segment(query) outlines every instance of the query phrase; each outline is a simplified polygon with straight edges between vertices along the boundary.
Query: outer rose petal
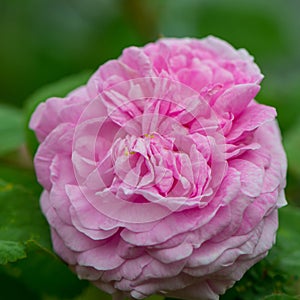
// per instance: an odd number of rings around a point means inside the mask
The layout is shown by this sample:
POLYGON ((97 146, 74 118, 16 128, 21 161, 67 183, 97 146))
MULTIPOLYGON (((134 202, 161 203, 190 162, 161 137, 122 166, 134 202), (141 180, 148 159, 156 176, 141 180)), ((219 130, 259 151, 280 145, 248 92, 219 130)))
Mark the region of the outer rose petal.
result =
POLYGON ((51 180, 52 173, 51 168, 52 163, 56 155, 70 155, 72 148, 73 126, 68 123, 62 123, 52 131, 47 137, 41 146, 39 147, 34 159, 38 181, 45 187, 43 188, 50 190, 52 185, 51 180))
POLYGON ((252 84, 244 84, 242 85, 236 85, 231 88, 227 89, 217 100, 214 106, 215 109, 222 114, 223 113, 227 113, 229 112, 237 116, 245 109, 250 102, 255 97, 258 92, 260 88, 258 85, 252 84))
POLYGON ((35 166, 38 179, 44 189, 41 198, 41 208, 50 225, 54 250, 81 279, 88 279, 101 289, 113 295, 113 300, 123 300, 127 297, 142 299, 156 293, 162 295, 193 300, 216 300, 252 266, 265 256, 274 243, 278 222, 277 209, 286 204, 284 196, 286 161, 274 109, 257 103, 253 100, 260 88, 259 84, 263 77, 253 59, 245 50, 236 50, 225 42, 213 37, 202 39, 161 39, 142 48, 132 47, 125 49, 120 58, 106 63, 97 70, 86 85, 72 92, 65 99, 51 98, 36 108, 29 125, 35 132, 41 144, 35 156, 35 166))
POLYGON ((81 87, 71 92, 68 97, 64 99, 60 98, 52 98, 48 99, 45 103, 41 103, 37 108, 33 114, 31 118, 29 126, 35 131, 38 138, 41 143, 48 134, 60 124, 63 123, 76 123, 80 116, 84 107, 86 102, 88 102, 89 98, 85 87, 81 87))

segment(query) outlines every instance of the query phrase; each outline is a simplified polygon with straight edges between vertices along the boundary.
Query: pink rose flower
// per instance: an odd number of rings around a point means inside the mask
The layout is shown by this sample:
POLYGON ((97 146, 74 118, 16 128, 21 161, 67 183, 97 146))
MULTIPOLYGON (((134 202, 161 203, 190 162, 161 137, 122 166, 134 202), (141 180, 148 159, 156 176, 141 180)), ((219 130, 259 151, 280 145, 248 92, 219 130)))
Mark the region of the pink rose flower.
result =
POLYGON ((276 121, 276 112, 274 108, 259 104, 254 99, 260 88, 259 84, 263 77, 250 55, 244 50, 235 50, 225 42, 213 37, 201 39, 161 39, 142 48, 128 47, 119 59, 109 61, 98 69, 86 85, 72 92, 65 99, 51 98, 38 106, 31 119, 30 126, 35 132, 40 144, 34 160, 38 180, 44 188, 41 198, 42 209, 50 225, 54 250, 83 279, 90 280, 99 288, 113 295, 115 299, 124 299, 127 295, 140 300, 154 293, 186 299, 216 299, 244 275, 248 269, 265 256, 274 243, 278 222, 277 209, 286 204, 284 193, 286 169, 286 159, 276 121))

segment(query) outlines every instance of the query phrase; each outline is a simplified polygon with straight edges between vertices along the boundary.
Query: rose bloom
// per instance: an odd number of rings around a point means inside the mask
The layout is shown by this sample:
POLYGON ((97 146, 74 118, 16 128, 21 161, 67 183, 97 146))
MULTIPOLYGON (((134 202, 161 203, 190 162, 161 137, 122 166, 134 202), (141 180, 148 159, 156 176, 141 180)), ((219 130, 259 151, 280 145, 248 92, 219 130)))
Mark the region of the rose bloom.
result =
POLYGON ((265 256, 274 243, 278 222, 278 208, 286 204, 284 195, 286 160, 277 123, 275 109, 258 103, 254 99, 259 90, 263 76, 250 55, 244 50, 236 50, 225 42, 212 36, 200 40, 188 38, 183 39, 163 38, 142 48, 132 47, 125 49, 120 57, 101 66, 92 76, 86 85, 77 89, 64 98, 51 98, 39 105, 33 114, 30 123, 40 143, 34 162, 38 179, 44 190, 41 197, 41 207, 50 225, 54 250, 80 278, 89 280, 101 289, 113 295, 114 299, 134 298, 142 299, 152 294, 157 294, 187 299, 216 299, 244 275, 248 269, 265 256))

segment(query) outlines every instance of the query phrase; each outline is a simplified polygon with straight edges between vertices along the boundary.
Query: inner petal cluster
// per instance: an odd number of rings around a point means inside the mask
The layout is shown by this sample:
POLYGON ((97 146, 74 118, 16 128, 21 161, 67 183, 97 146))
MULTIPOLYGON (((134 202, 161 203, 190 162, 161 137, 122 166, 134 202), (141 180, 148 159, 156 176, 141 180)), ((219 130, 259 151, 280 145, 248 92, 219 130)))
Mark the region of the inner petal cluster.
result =
POLYGON ((114 141, 111 150, 111 156, 112 166, 111 171, 115 176, 109 190, 119 197, 124 200, 136 202, 141 202, 159 200, 159 196, 166 197, 194 197, 202 193, 209 180, 208 176, 210 167, 207 160, 202 156, 201 149, 197 149, 195 142, 191 136, 189 140, 183 141, 183 137, 167 137, 163 136, 158 133, 150 133, 139 137, 128 135, 123 138, 119 138, 114 141))

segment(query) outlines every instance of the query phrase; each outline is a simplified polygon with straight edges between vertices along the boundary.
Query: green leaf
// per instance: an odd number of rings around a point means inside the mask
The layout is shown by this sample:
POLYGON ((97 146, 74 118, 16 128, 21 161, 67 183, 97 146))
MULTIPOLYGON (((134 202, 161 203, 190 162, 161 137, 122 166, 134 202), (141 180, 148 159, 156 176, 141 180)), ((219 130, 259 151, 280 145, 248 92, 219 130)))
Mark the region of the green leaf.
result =
POLYGON ((13 262, 19 259, 25 258, 26 257, 25 246, 21 243, 10 241, 8 241, 0 240, 0 264, 5 264, 9 262, 13 262))
POLYGON ((40 295, 48 295, 56 297, 59 299, 69 299, 81 294, 84 289, 88 284, 88 282, 78 280, 77 276, 71 272, 69 268, 50 252, 46 251, 38 246, 33 242, 28 242, 26 245, 27 258, 16 262, 17 263, 8 264, 1 267, 2 272, 10 276, 27 287, 31 290, 34 291, 40 295))
POLYGON ((147 296, 146 300, 162 300, 165 298, 163 296, 155 295, 152 296, 148 297, 147 296))
POLYGON ((298 297, 296 297, 285 294, 272 294, 274 295, 267 296, 262 300, 296 300, 300 298, 298 297))
POLYGON ((22 115, 20 110, 8 106, 0 105, 0 142, 1 140, 0 147, 0 155, 3 155, 16 149, 21 146, 24 141, 24 134, 22 124, 23 120, 22 119, 22 115))
POLYGON ((86 71, 60 80, 51 84, 47 85, 43 87, 38 90, 27 99, 25 107, 25 113, 26 117, 25 122, 26 131, 25 129, 26 139, 27 145, 30 152, 33 156, 38 146, 38 142, 33 131, 28 128, 29 121, 31 116, 35 109, 40 103, 45 101, 51 97, 64 97, 70 92, 76 88, 80 86, 85 84, 91 75, 91 71, 86 71))
POLYGON ((76 300, 100 300, 98 299, 105 300, 111 300, 112 298, 112 296, 102 291, 96 287, 94 285, 90 284, 87 289, 85 289, 83 293, 75 298, 73 299, 76 300))
POLYGON ((9 182, 6 182, 0 179, 0 217, 1 221, 0 234, 0 240, 22 243, 31 241, 47 251, 51 251, 51 246, 48 226, 40 210, 38 198, 29 191, 23 187, 9 182))
POLYGON ((37 295, 35 291, 32 291, 22 283, 16 280, 12 277, 6 274, 0 272, 1 295, 1 299, 6 300, 6 299, 10 299, 15 300, 15 299, 26 300, 40 300, 41 298, 37 295))

